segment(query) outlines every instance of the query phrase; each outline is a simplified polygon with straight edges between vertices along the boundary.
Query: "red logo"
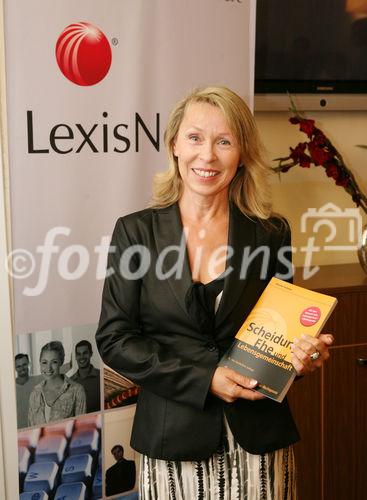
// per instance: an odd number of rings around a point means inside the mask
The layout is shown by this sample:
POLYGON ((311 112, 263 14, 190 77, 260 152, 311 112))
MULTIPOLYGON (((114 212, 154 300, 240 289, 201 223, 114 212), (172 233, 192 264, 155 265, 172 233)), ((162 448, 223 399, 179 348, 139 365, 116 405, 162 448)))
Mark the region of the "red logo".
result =
POLYGON ((78 85, 85 86, 89 86, 94 85, 102 80, 107 74, 111 65, 112 55, 110 45, 106 37, 99 28, 87 22, 80 22, 67 26, 59 37, 56 46, 56 57, 59 68, 66 78, 78 85))
POLYGON ((311 306, 302 311, 300 318, 300 321, 303 326, 307 327, 315 325, 319 320, 321 316, 321 311, 318 307, 314 306, 311 306))

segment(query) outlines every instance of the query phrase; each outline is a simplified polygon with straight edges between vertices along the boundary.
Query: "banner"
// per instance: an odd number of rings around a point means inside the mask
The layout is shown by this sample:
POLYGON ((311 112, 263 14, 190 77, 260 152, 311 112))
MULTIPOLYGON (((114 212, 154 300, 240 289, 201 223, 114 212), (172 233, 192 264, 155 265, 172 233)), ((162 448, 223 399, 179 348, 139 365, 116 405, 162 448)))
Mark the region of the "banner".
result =
POLYGON ((94 333, 100 310, 100 299, 111 232, 118 217, 146 207, 150 199, 153 175, 167 166, 163 140, 164 130, 169 111, 176 101, 198 86, 226 85, 244 97, 252 108, 253 97, 255 2, 251 0, 131 0, 89 1, 4 0, 12 249, 7 263, 14 287, 14 312, 16 387, 19 436, 19 478, 21 492, 46 491, 49 497, 80 498, 101 498, 106 473, 110 478, 121 447, 127 461, 133 462, 128 490, 136 491, 137 454, 129 447, 129 433, 138 389, 129 381, 102 367, 94 341, 94 333), (53 369, 64 382, 65 402, 75 401, 75 410, 68 416, 64 406, 42 400, 42 384, 53 369), (108 448, 102 446, 102 421, 110 422, 114 433, 103 436, 108 448), (76 468, 91 471, 85 476, 68 474, 76 468), (73 490, 69 485, 76 477, 83 486, 73 490), (89 455, 81 465, 74 457, 89 455), (115 434, 119 428, 124 430, 119 440, 115 434), (38 479, 47 475, 46 486, 38 479))
POLYGON ((108 239, 115 221, 119 216, 145 207, 150 197, 153 173, 166 167, 163 134, 168 113, 173 104, 195 87, 211 84, 227 85, 252 102, 253 84, 253 47, 250 2, 232 2, 223 0, 133 0, 60 2, 11 0, 5 3, 6 41, 13 246, 13 268, 15 292, 15 328, 17 333, 48 329, 57 326, 91 323, 97 321, 108 239))

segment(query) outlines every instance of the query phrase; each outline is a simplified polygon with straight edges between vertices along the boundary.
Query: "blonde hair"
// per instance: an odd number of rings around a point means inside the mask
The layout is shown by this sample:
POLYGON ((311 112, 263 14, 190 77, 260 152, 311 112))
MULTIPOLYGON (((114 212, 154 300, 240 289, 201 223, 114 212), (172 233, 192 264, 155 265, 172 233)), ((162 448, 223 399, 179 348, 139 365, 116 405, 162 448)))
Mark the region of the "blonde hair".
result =
POLYGON ((65 357, 65 353, 64 348, 61 342, 59 341, 51 341, 43 346, 41 349, 40 354, 40 362, 44 352, 56 352, 60 360, 62 366, 63 362, 64 364, 65 357))
POLYGON ((266 164, 263 158, 263 149, 255 121, 251 112, 242 98, 226 87, 205 87, 194 91, 176 105, 170 114, 164 137, 168 158, 169 165, 167 170, 156 174, 153 181, 153 198, 151 206, 158 208, 164 208, 178 201, 182 193, 182 181, 179 172, 177 159, 174 154, 174 143, 186 110, 191 103, 207 103, 217 107, 222 111, 231 129, 235 136, 241 152, 241 166, 232 180, 229 189, 229 199, 246 215, 251 215, 264 219, 268 219, 273 211, 270 199, 270 190, 268 182, 268 175, 271 169, 266 164))

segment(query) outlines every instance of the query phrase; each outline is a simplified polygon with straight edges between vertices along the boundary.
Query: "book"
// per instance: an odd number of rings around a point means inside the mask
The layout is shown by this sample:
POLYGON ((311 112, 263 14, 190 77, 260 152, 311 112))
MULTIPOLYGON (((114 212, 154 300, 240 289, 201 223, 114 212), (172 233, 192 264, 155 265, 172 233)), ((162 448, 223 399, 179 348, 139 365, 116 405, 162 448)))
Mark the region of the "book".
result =
POLYGON ((110 409, 130 405, 136 403, 139 391, 139 387, 131 381, 110 368, 111 367, 104 366, 104 374, 103 378, 104 386, 104 409, 110 409))
POLYGON ((283 400, 297 373, 291 362, 291 345, 294 339, 305 333, 317 337, 338 302, 336 298, 297 286, 276 278, 272 278, 238 332, 232 345, 220 361, 219 366, 225 366, 259 382, 255 389, 266 396, 279 402, 283 400))

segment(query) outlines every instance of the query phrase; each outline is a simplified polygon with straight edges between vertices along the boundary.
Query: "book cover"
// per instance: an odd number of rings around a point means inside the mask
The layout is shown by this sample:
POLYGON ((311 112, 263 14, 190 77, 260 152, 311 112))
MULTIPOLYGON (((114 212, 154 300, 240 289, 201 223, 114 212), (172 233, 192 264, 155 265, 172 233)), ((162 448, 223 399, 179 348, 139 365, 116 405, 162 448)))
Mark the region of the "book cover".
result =
POLYGON ((291 351, 290 347, 295 337, 299 337, 303 334, 308 334, 315 337, 319 334, 337 303, 336 298, 294 285, 276 278, 272 278, 249 315, 238 332, 232 345, 220 362, 218 366, 226 366, 258 381, 258 385, 255 390, 279 402, 282 401, 296 374, 291 361, 291 351))

